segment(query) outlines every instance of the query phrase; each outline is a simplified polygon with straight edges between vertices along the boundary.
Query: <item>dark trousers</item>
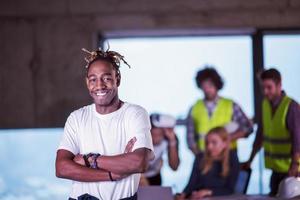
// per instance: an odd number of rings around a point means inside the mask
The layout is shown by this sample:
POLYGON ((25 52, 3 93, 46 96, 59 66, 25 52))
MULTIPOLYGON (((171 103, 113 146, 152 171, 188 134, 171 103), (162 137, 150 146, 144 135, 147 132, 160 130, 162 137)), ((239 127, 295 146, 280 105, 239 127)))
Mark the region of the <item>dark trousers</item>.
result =
MULTIPOLYGON (((84 194, 80 196, 79 196, 77 200, 99 200, 99 199, 88 194, 84 194)), ((119 199, 122 200, 137 200, 137 194, 136 192, 133 196, 125 198, 119 199)), ((69 198, 69 200, 75 200, 77 199, 69 198)))
POLYGON ((150 185, 156 185, 160 186, 162 184, 162 180, 161 175, 160 173, 152 177, 148 177, 147 180, 148 180, 150 185))
POLYGON ((269 196, 276 196, 278 192, 279 185, 282 180, 288 176, 288 174, 286 173, 282 173, 274 172, 273 170, 270 180, 270 191, 269 196))

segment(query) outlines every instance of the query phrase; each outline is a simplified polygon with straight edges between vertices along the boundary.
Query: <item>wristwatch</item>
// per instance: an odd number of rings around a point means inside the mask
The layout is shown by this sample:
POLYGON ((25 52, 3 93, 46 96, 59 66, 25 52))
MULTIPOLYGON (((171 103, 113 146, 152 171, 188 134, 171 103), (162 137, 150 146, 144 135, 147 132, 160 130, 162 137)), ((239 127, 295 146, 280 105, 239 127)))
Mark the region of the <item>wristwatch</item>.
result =
POLYGON ((98 169, 97 160, 98 157, 101 156, 99 153, 90 153, 88 154, 83 156, 84 159, 87 167, 95 169, 98 169), (91 160, 93 161, 89 162, 89 158, 93 159, 91 160))

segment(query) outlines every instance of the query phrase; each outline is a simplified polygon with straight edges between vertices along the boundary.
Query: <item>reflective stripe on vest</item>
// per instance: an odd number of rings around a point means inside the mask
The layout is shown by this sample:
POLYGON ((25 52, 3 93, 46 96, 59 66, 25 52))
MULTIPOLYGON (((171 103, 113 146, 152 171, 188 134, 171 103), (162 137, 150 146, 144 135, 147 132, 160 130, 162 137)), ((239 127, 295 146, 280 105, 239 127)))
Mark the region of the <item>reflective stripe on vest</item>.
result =
MULTIPOLYGON (((192 116, 194 121, 195 131, 197 132, 198 136, 198 146, 201 151, 203 151, 205 146, 205 136, 208 132, 210 130, 213 128, 226 125, 227 124, 232 121, 233 109, 233 103, 230 99, 220 98, 218 101, 213 113, 211 117, 209 117, 207 109, 203 100, 198 100, 192 109, 192 116)), ((237 144, 235 140, 231 145, 232 148, 235 149, 237 148, 237 144)))
POLYGON ((284 96, 279 105, 276 111, 272 117, 272 111, 271 106, 268 100, 264 99, 263 102, 263 125, 264 141, 263 146, 264 144, 265 158, 265 164, 266 168, 272 169, 273 171, 285 173, 288 172, 290 166, 291 160, 291 141, 290 134, 286 127, 286 118, 288 110, 291 100, 288 96, 284 96))

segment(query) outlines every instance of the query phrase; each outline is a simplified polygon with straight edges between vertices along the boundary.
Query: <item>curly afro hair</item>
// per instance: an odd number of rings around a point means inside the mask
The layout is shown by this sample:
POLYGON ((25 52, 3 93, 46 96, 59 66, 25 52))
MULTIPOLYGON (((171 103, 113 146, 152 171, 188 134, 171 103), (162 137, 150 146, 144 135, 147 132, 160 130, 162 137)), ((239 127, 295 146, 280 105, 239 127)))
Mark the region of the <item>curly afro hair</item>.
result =
POLYGON ((210 80, 215 85, 218 90, 220 90, 222 89, 224 84, 223 80, 217 71, 212 67, 206 67, 203 69, 198 71, 195 79, 196 81, 197 86, 201 89, 201 83, 206 80, 210 80))

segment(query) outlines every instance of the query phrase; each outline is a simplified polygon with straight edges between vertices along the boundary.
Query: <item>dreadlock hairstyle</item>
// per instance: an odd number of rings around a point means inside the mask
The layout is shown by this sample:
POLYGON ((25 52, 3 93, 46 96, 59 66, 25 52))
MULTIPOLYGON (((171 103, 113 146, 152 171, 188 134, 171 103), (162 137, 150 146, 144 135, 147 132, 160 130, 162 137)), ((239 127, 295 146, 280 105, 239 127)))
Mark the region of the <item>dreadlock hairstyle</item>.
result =
MULTIPOLYGON (((223 150, 221 157, 222 167, 222 171, 220 175, 223 177, 227 177, 228 175, 230 166, 229 165, 230 150, 229 145, 223 150)), ((204 158, 200 164, 200 169, 202 174, 206 174, 207 173, 211 170, 213 163, 213 159, 209 154, 207 150, 205 148, 204 157, 204 158)), ((206 136, 206 137, 211 134, 216 134, 224 141, 228 141, 228 134, 224 127, 217 127, 212 129, 211 129, 206 136)))
POLYGON ((106 51, 102 50, 99 46, 98 50, 93 51, 89 51, 83 47, 82 50, 83 51, 88 54, 88 56, 84 58, 87 63, 85 67, 87 76, 89 68, 93 62, 100 60, 105 61, 112 64, 117 73, 117 76, 120 76, 120 71, 119 69, 121 65, 121 61, 127 65, 130 69, 130 65, 124 60, 124 56, 123 56, 117 52, 113 51, 111 51, 110 52, 109 47, 106 51))

